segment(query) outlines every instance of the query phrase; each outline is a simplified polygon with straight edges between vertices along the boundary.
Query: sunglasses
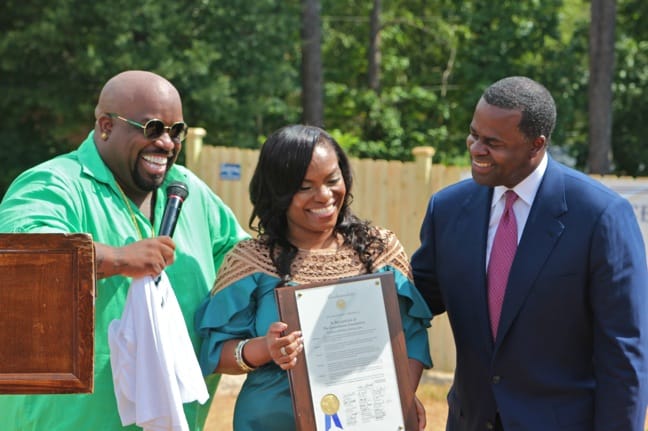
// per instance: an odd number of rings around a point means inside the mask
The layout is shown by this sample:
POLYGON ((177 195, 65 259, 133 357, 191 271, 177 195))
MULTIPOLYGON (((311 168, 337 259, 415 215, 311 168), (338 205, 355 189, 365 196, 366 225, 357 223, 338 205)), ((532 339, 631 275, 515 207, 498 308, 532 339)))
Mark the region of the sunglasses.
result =
POLYGON ((152 140, 159 139, 166 131, 172 140, 178 142, 182 142, 186 136, 188 128, 187 124, 183 122, 177 122, 168 127, 160 119, 153 119, 149 120, 144 124, 126 118, 114 113, 107 113, 108 116, 112 118, 116 118, 126 122, 131 125, 142 129, 145 138, 152 140))

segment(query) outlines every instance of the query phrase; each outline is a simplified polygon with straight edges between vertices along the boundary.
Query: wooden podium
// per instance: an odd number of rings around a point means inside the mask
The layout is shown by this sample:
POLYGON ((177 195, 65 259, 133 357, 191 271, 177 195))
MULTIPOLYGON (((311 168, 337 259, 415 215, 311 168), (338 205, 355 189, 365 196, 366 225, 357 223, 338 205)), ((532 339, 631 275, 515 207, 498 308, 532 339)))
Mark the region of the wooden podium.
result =
POLYGON ((0 384, 0 394, 27 394, 88 393, 93 391, 94 320, 95 275, 94 270, 94 250, 91 236, 87 234, 0 234, 0 384))

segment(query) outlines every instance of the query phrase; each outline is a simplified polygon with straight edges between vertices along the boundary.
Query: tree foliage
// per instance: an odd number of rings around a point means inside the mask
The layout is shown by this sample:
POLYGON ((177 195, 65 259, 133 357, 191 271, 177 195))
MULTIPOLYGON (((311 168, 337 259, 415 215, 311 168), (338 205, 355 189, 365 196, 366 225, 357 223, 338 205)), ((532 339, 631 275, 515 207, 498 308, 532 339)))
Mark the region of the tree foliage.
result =
POLYGON ((288 122, 297 121, 299 113, 299 54, 297 42, 299 37, 299 7, 297 3, 260 0, 243 4, 234 0, 204 0, 190 4, 163 0, 91 2, 85 0, 27 1, 6 0, 0 7, 0 23, 6 32, 0 42, 0 67, 5 97, 0 100, 0 112, 6 140, 2 155, 8 169, 0 180, 0 191, 4 192, 10 180, 23 169, 52 156, 75 148, 92 127, 94 120, 94 106, 103 83, 114 74, 127 69, 145 69, 157 72, 171 80, 183 96, 186 120, 192 125, 207 128, 211 142, 255 148, 258 137, 288 122))
POLYGON ((617 18, 616 67, 613 104, 614 114, 612 137, 613 149, 617 173, 628 175, 648 176, 648 148, 645 144, 643 126, 648 120, 648 34, 648 29, 645 25, 645 19, 648 15, 648 2, 640 0, 618 0, 617 18))
MULTIPOLYGON (((183 97, 186 122, 207 129, 206 143, 255 148, 273 129, 301 120, 300 48, 301 0, 257 0, 249 3, 236 0, 201 0, 194 2, 159 0, 92 2, 86 0, 28 1, 5 0, 0 6, 0 27, 4 29, 0 45, 0 84, 5 95, 0 101, 0 116, 4 133, 0 177, 0 195, 20 171, 52 156, 75 148, 93 126, 95 101, 105 80, 124 69, 148 69, 164 75, 177 86, 183 97)), ((476 100, 487 85, 506 75, 527 75, 544 83, 556 97, 560 120, 551 145, 561 147, 583 167, 587 156, 587 63, 588 3, 584 0, 513 1, 459 0, 382 0, 380 19, 380 87, 372 89, 368 79, 371 1, 321 0, 325 125, 354 156, 405 160, 411 157, 411 148, 421 145, 435 146, 437 162, 466 163, 465 138, 476 100)), ((648 15, 648 3, 640 0, 618 0, 613 137, 616 172, 630 174, 645 174, 648 148, 643 147, 639 130, 648 111, 648 60, 647 31, 641 18, 648 15)))

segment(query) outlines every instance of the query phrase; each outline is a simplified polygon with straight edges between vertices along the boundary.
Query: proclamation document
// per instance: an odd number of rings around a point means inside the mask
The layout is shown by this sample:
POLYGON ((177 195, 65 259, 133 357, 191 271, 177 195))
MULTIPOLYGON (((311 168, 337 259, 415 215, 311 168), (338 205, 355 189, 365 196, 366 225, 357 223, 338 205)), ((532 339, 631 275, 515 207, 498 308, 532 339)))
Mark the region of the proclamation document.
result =
MULTIPOLYGON (((294 303, 296 322, 303 333, 305 350, 299 361, 306 362, 289 373, 293 398, 309 396, 306 415, 313 415, 308 425, 297 429, 362 431, 388 430, 403 431, 411 429, 412 419, 413 397, 407 372, 407 360, 392 272, 339 280, 324 285, 296 286, 285 302, 294 303), (399 346, 395 350, 394 341, 399 346)), ((295 411, 298 421, 303 412, 295 411)))

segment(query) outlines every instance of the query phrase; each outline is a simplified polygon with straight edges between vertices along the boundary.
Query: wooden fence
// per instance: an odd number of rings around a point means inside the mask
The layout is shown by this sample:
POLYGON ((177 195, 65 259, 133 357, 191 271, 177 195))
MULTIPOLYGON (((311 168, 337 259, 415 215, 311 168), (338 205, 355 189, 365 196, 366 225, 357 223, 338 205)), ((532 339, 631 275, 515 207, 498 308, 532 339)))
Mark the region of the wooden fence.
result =
MULTIPOLYGON (((406 162, 350 158, 354 179, 352 208, 355 214, 371 221, 377 225, 388 228, 396 233, 408 253, 412 253, 418 246, 419 229, 429 198, 433 192, 470 175, 469 167, 450 167, 432 164, 432 157, 435 150, 431 147, 419 147, 414 149, 415 162, 406 162)), ((248 186, 258 158, 258 150, 202 145, 202 129, 190 129, 185 147, 188 167, 210 186, 231 207, 245 228, 252 210, 248 195, 248 186)))
MULTIPOLYGON (((432 163, 434 149, 430 147, 414 148, 415 162, 406 162, 360 159, 350 159, 354 175, 353 200, 352 208, 357 215, 395 232, 410 256, 419 245, 418 233, 429 198, 437 190, 470 176, 470 168, 449 167, 432 163)), ((258 158, 258 151, 227 147, 203 146, 204 129, 191 128, 185 146, 187 166, 208 184, 232 209, 243 226, 247 228, 251 207, 248 195, 248 185, 258 158)), ((648 245, 648 178, 606 177, 594 176, 599 180, 628 199, 634 207, 645 241, 648 245)), ((447 316, 443 314, 433 320, 430 337, 432 355, 437 371, 454 371, 455 361, 454 343, 447 316)))
MULTIPOLYGON (((434 191, 470 175, 469 168, 448 167, 431 163, 434 149, 430 147, 419 147, 414 150, 415 162, 407 162, 361 159, 351 159, 354 180, 352 209, 356 215, 395 232, 410 256, 419 245, 419 231, 429 198, 434 191)), ((258 150, 203 145, 204 129, 191 128, 185 143, 186 165, 213 189, 235 213, 240 222, 246 229, 252 208, 249 200, 248 186, 258 158, 258 150)), ((434 319, 430 335, 432 355, 437 371, 454 371, 455 359, 454 343, 447 319, 445 314, 434 319)))

